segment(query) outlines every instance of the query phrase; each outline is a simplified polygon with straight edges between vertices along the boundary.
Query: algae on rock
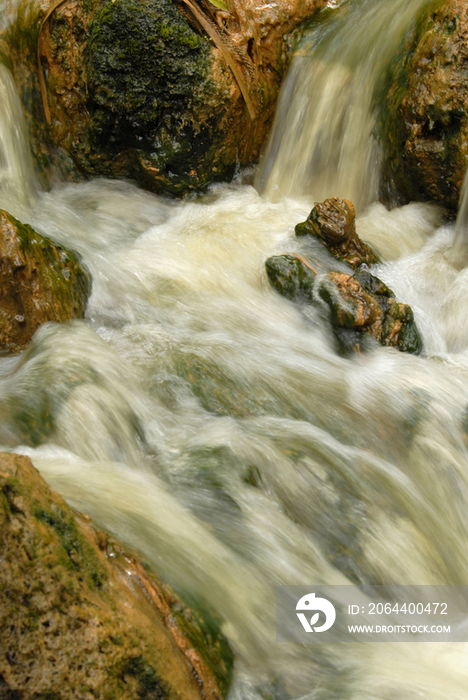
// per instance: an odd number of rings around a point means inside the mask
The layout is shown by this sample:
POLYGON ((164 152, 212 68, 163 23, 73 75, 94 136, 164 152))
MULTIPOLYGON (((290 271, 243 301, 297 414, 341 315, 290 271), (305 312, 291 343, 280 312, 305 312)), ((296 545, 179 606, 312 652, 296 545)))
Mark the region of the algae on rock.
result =
POLYGON ((91 287, 90 277, 80 264, 76 255, 34 231, 30 226, 21 223, 5 211, 0 210, 0 285, 1 289, 0 304, 0 351, 19 352, 28 345, 38 327, 47 321, 63 321, 84 316, 87 301, 91 287))
POLYGON ((209 631, 194 611, 189 611, 168 587, 144 569, 141 563, 104 534, 94 528, 88 519, 73 513, 61 498, 48 488, 27 457, 1 453, 0 462, 0 695, 30 700, 45 697, 63 700, 115 700, 154 699, 219 700, 226 695, 231 678, 232 656, 216 625, 211 625, 209 631))
POLYGON ((45 22, 51 4, 45 3, 31 11, 23 0, 17 21, 3 37, 4 51, 15 78, 28 116, 34 154, 46 181, 57 168, 69 179, 85 176, 130 177, 145 189, 177 195, 206 188, 212 182, 230 179, 237 168, 257 161, 271 123, 288 52, 283 36, 326 5, 326 0, 287 0, 262 7, 252 0, 232 0, 228 14, 208 3, 196 5, 168 0, 87 0, 82 3, 62 2, 45 22), (41 74, 44 78, 42 93, 39 84, 41 74), (226 51, 233 61, 226 60, 226 51), (241 91, 239 77, 245 88, 241 91))

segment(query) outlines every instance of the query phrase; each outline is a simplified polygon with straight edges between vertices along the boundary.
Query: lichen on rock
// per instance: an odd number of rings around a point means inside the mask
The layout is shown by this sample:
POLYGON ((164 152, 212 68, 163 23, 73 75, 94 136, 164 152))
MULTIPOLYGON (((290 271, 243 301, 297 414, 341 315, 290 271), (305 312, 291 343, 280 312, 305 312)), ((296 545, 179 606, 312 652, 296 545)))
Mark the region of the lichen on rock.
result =
POLYGON ((217 625, 205 626, 194 611, 189 611, 168 587, 143 568, 140 562, 104 533, 96 530, 88 519, 72 512, 62 499, 48 488, 28 458, 2 453, 0 457, 0 695, 25 700, 56 698, 63 700, 165 700, 218 700, 225 696, 230 682, 233 656, 217 625))
POLYGON ((37 233, 28 225, 23 224, 5 211, 0 210, 0 351, 19 352, 28 345, 38 327, 47 321, 62 321, 83 317, 91 287, 89 274, 84 270, 75 254, 37 233))

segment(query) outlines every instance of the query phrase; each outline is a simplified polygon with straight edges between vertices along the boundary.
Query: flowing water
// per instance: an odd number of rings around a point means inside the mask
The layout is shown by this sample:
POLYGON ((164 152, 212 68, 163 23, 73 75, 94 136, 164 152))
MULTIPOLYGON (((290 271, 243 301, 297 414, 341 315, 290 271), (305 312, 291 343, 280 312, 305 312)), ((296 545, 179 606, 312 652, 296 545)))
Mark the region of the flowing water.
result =
MULTIPOLYGON (((305 698, 312 700, 465 700, 468 678, 465 644, 300 645, 275 643, 275 585, 321 583, 468 584, 468 270, 457 271, 447 259, 455 228, 441 227, 437 208, 416 203, 388 212, 374 201, 357 221, 358 232, 378 249, 384 261, 375 272, 396 291, 398 299, 411 304, 425 344, 420 358, 377 346, 372 352, 347 359, 338 357, 322 306, 300 309, 270 289, 263 266, 267 256, 284 252, 301 252, 323 271, 336 266, 321 245, 294 237, 294 225, 307 217, 317 192, 272 201, 241 180, 217 186, 197 201, 174 202, 144 192, 129 184, 102 180, 57 186, 50 192, 32 192, 30 163, 15 116, 18 104, 5 71, 0 83, 2 167, 0 206, 11 206, 39 231, 79 251, 94 280, 85 321, 44 325, 22 356, 0 359, 0 444, 29 455, 48 482, 72 504, 139 552, 178 588, 210 603, 223 620, 223 629, 236 655, 235 678, 229 700, 305 698)), ((399 3, 389 0, 385 4, 390 19, 399 3)), ((408 3, 415 12, 421 3, 408 3)))
POLYGON ((468 263, 468 171, 466 171, 461 190, 459 205, 459 209, 456 222, 454 240, 452 248, 447 258, 459 269, 464 268, 468 263))
POLYGON ((295 196, 313 193, 318 202, 332 195, 350 199, 359 210, 377 198, 379 171, 379 148, 373 136, 377 112, 376 93, 384 73, 406 33, 410 31, 420 14, 429 4, 428 0, 347 0, 334 13, 333 21, 317 22, 295 50, 288 77, 282 89, 271 138, 257 178, 257 187, 270 197, 295 196))

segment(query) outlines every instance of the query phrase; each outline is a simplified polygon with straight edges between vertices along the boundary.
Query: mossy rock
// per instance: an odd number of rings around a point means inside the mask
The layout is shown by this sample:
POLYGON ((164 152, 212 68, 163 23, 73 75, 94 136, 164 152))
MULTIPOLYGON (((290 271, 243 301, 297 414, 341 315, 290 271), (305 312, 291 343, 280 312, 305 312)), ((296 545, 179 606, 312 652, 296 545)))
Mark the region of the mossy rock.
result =
MULTIPOLYGON (((396 302, 392 290, 382 281, 366 270, 361 270, 352 275, 331 271, 318 283, 317 294, 328 306, 330 322, 335 335, 337 351, 344 355, 372 346, 368 339, 373 338, 382 345, 394 347, 401 351, 418 354, 422 351, 422 342, 416 326, 411 308, 407 305, 396 302)), ((316 300, 313 294, 316 273, 304 259, 292 255, 270 257, 266 262, 266 270, 271 286, 283 296, 295 302, 303 304, 314 304, 316 300)))
POLYGON ((90 276, 81 265, 77 255, 37 233, 28 225, 23 224, 5 211, 0 210, 0 283, 2 290, 0 305, 0 351, 17 352, 23 350, 29 343, 38 327, 48 321, 64 321, 84 316, 87 300, 91 290, 90 276))
POLYGON ((305 262, 296 256, 292 255, 281 255, 268 258, 265 264, 268 279, 272 287, 282 295, 291 300, 300 302, 301 301, 309 302, 313 301, 313 291, 316 274, 305 262))
POLYGON ((0 694, 4 697, 20 697, 24 700, 59 698, 63 700, 167 700, 219 700, 226 695, 232 674, 232 654, 216 623, 203 621, 203 614, 192 613, 178 597, 154 575, 145 570, 140 561, 91 525, 89 520, 72 512, 62 499, 48 488, 28 458, 2 453, 0 457, 0 547, 2 562, 0 569, 0 694))
POLYGON ((209 102, 216 89, 210 77, 210 42, 192 29, 170 0, 159 0, 157 4, 149 0, 108 0, 89 25, 86 69, 89 94, 88 107, 92 116, 87 126, 87 140, 90 151, 81 155, 93 162, 96 169, 103 158, 111 161, 125 153, 127 174, 138 180, 151 167, 156 181, 159 177, 161 188, 175 194, 197 186, 203 186, 212 173, 199 172, 200 156, 204 155, 207 165, 216 159, 216 153, 209 153, 211 146, 209 137, 214 125, 204 119, 204 102, 209 102))
POLYGON ((414 318, 412 310, 408 305, 396 302, 392 291, 379 279, 367 271, 359 271, 352 276, 336 272, 329 272, 318 291, 319 295, 327 304, 330 310, 330 319, 334 329, 339 349, 345 354, 350 350, 360 349, 363 340, 366 347, 366 336, 373 338, 383 346, 394 347, 400 351, 419 355, 422 350, 422 342, 414 318))
POLYGON ((381 182, 381 199, 391 205, 402 204, 412 201, 436 201, 443 205, 446 214, 450 219, 456 216, 468 155, 468 90, 466 78, 468 45, 468 8, 464 0, 436 0, 425 7, 422 15, 392 64, 377 99, 382 108, 377 132, 384 153, 381 182))
POLYGON ((34 154, 44 183, 50 182, 57 167, 67 179, 98 176, 131 178, 146 189, 175 195, 204 190, 210 183, 231 178, 238 167, 256 162, 270 129, 280 85, 287 61, 283 36, 326 4, 326 0, 306 0, 299 6, 290 0, 261 8, 250 0, 221 17, 213 4, 165 0, 86 0, 81 3, 62 2, 47 19, 47 3, 31 6, 28 0, 21 0, 16 22, 0 38, 0 58, 12 68, 28 118, 34 154), (44 90, 40 88, 39 75, 44 74, 44 90))

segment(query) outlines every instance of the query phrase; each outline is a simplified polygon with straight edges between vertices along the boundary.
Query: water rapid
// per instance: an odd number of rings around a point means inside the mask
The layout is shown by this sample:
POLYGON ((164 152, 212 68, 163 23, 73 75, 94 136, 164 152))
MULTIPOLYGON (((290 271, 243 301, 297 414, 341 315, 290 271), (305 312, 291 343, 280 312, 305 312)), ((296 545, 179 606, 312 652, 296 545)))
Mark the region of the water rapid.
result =
MULTIPOLYGON (((229 700, 465 700, 468 680, 465 644, 322 645, 276 644, 274 625, 276 584, 323 583, 468 584, 468 321, 465 300, 468 293, 468 271, 458 271, 447 260, 455 228, 440 225, 440 212, 431 205, 411 204, 388 213, 377 201, 358 217, 357 232, 377 248, 383 260, 376 272, 396 292, 398 299, 411 304, 424 342, 424 355, 415 357, 377 346, 370 354, 339 358, 321 308, 298 309, 270 288, 264 270, 265 259, 274 254, 297 251, 326 272, 331 262, 320 245, 294 237, 294 224, 305 219, 318 195, 313 186, 306 195, 292 187, 274 202, 241 180, 213 187, 204 198, 175 202, 139 190, 131 184, 103 180, 57 185, 50 192, 35 192, 25 143, 9 118, 17 104, 8 78, 0 82, 0 133, 3 157, 0 207, 28 205, 28 221, 38 231, 80 252, 94 283, 85 321, 44 325, 21 357, 0 358, 0 441, 8 449, 29 455, 49 483, 77 508, 138 551, 180 590, 209 602, 223 619, 223 629, 236 655, 235 678, 229 700)), ((375 4, 409 22, 419 4, 392 0, 375 4)), ((336 69, 324 60, 320 80, 336 85, 336 69)), ((357 167, 355 190, 363 192, 361 170, 357 167)), ((329 181, 334 189, 326 195, 342 193, 339 179, 329 181)), ((288 158, 281 169, 295 182, 288 158)), ((373 42, 372 22, 364 37, 373 42)), ((332 162, 323 179, 338 170, 332 162)))
POLYGON ((290 69, 282 88, 271 137, 257 177, 257 188, 271 197, 312 195, 317 202, 334 195, 351 200, 359 210, 377 198, 380 158, 379 147, 373 135, 377 111, 376 99, 385 71, 404 37, 430 0, 395 0, 388 2, 377 0, 344 1, 334 9, 332 21, 317 21, 295 49, 290 69))

